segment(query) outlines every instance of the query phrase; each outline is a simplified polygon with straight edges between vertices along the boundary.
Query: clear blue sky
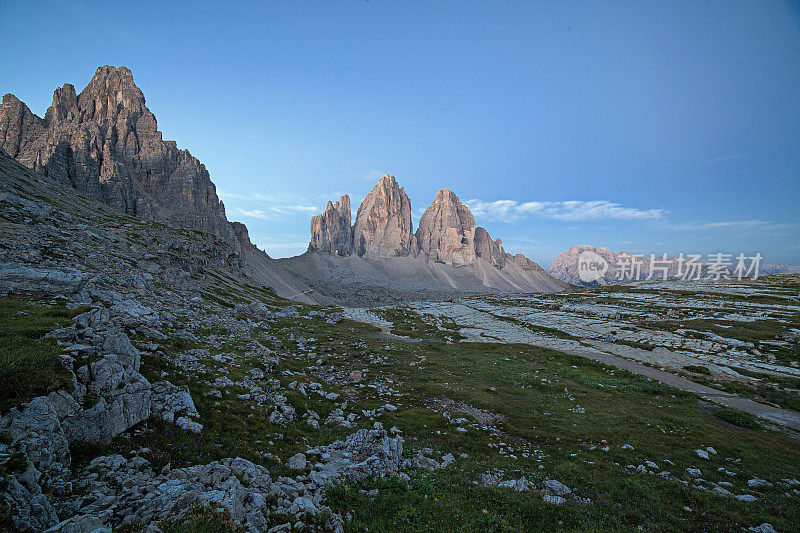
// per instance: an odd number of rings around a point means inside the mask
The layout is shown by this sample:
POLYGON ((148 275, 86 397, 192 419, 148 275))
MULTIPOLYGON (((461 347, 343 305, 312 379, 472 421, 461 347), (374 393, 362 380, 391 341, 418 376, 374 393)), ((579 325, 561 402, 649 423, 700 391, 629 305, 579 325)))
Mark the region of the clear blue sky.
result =
POLYGON ((800 263, 800 6, 786 2, 381 2, 152 3, 0 2, 0 92, 13 92, 41 116, 51 102, 53 90, 68 81, 81 91, 99 64, 130 66, 166 139, 173 139, 206 164, 227 207, 229 218, 247 223, 253 240, 275 257, 303 252, 307 244, 309 219, 334 195, 350 192, 356 206, 383 172, 395 174, 410 196, 417 219, 439 188, 448 187, 473 206, 477 219, 512 252, 523 252, 546 266, 561 250, 581 242, 636 252, 761 252, 770 261, 800 263))

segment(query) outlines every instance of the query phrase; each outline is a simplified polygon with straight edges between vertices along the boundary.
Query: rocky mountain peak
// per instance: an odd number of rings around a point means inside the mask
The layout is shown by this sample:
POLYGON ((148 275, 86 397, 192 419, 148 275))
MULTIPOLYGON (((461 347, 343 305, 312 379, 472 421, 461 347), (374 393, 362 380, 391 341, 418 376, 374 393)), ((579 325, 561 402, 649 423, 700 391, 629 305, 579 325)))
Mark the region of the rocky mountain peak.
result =
POLYGON ((381 186, 382 187, 386 187, 390 188, 399 187, 395 176, 387 173, 382 176, 379 180, 375 187, 381 186))
POLYGON ((125 118, 147 114, 152 115, 145 105, 144 95, 133 81, 133 75, 127 67, 114 67, 106 65, 98 68, 91 80, 78 97, 78 104, 83 114, 83 120, 92 120, 101 124, 108 120, 114 120, 122 114, 125 118))
POLYGON ((359 207, 353 229, 353 249, 357 255, 371 259, 381 259, 412 254, 416 251, 416 243, 412 232, 411 203, 403 188, 399 186, 394 176, 386 173, 372 189, 359 207))
POLYGON ((385 259, 410 255, 452 266, 469 265, 481 261, 500 270, 510 262, 524 271, 543 271, 538 265, 521 254, 513 256, 505 252, 500 239, 493 240, 485 228, 477 227, 474 216, 453 191, 446 188, 440 190, 422 216, 416 234, 411 233, 411 205, 404 189, 398 185, 395 175, 386 174, 378 182, 360 205, 352 232, 348 232, 350 220, 350 203, 347 194, 336 203, 328 202, 325 212, 312 218, 309 251, 344 256, 353 254, 369 259, 385 259))
POLYGON ((88 84, 77 96, 73 85, 67 84, 55 90, 52 103, 43 120, 36 116, 13 95, 5 95, 0 110, 0 146, 13 158, 37 172, 81 191, 128 214, 212 233, 232 244, 240 243, 225 215, 224 207, 217 197, 215 188, 205 167, 185 150, 179 150, 175 142, 163 140, 154 115, 147 109, 142 91, 135 85, 131 71, 125 67, 101 66, 88 84))
POLYGON ((72 84, 66 83, 61 88, 55 89, 52 104, 45 116, 46 122, 59 121, 70 121, 76 118, 76 112, 78 112, 78 103, 76 91, 72 84))
POLYGON ((422 215, 416 235, 420 249, 432 259, 451 265, 460 265, 473 262, 476 256, 474 242, 476 223, 472 214, 453 192, 445 188, 439 191, 431 204, 422 215))
POLYGON ((10 107, 21 104, 24 105, 14 94, 10 93, 3 94, 2 103, 3 107, 10 107))
POLYGON ((336 203, 328 202, 324 213, 313 217, 311 223, 311 241, 309 245, 309 251, 320 252, 343 256, 350 255, 352 251, 351 208, 349 195, 345 194, 336 203))

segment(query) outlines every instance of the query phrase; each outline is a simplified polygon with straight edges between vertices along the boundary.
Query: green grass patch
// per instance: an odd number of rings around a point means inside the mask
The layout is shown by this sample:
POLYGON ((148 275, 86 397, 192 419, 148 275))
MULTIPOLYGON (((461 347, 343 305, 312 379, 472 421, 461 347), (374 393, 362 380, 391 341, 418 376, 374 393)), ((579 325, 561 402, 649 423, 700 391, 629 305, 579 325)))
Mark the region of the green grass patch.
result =
POLYGON ((757 430, 763 429, 755 416, 735 409, 725 407, 715 411, 714 415, 722 420, 742 428, 757 430))
POLYGON ((622 339, 624 340, 619 340, 615 341, 616 344, 620 344, 629 346, 635 348, 649 351, 653 351, 656 347, 655 345, 642 341, 631 341, 622 339))
POLYGON ((63 304, 55 305, 46 305, 36 304, 33 300, 19 297, 0 297, 0 377, 0 410, 4 411, 23 402, 58 389, 72 387, 71 377, 58 356, 62 352, 55 340, 42 337, 62 325, 68 324, 71 319, 86 309, 68 309, 63 304))
POLYGON ((698 374, 707 375, 711 375, 711 371, 707 367, 699 365, 684 365, 682 369, 698 374))
POLYGON ((234 532, 241 530, 235 526, 233 519, 230 514, 226 509, 220 510, 205 506, 196 505, 189 508, 176 516, 170 517, 159 523, 159 527, 163 533, 203 533, 234 532))

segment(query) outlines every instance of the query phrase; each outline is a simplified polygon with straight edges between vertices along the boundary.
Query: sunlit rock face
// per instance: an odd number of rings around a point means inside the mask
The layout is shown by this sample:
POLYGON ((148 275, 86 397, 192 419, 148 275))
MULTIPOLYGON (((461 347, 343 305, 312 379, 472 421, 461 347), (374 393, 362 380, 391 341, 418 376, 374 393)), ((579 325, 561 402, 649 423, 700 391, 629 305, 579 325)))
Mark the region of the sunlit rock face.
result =
POLYGON ((320 252, 343 256, 351 255, 352 251, 351 210, 349 195, 344 195, 335 204, 329 201, 324 212, 313 217, 311 223, 311 241, 308 249, 313 252, 320 252))
POLYGON ((224 207, 205 167, 187 151, 178 149, 175 141, 164 141, 157 127, 156 117, 146 107, 143 92, 134 84, 132 72, 124 67, 100 66, 86 88, 78 95, 72 85, 66 84, 54 92, 52 104, 43 118, 34 115, 27 106, 11 94, 5 94, 0 112, 0 145, 11 157, 41 174, 68 185, 128 214, 177 226, 209 232, 230 243, 238 243, 239 239, 227 220, 224 207))
POLYGON ((399 186, 394 176, 386 173, 376 184, 359 207, 353 229, 353 249, 355 254, 368 259, 383 259, 400 256, 414 255, 416 251, 416 241, 412 232, 411 203, 404 189, 399 186))
POLYGON ((476 256, 483 259, 493 266, 500 268, 504 266, 506 259, 506 253, 503 248, 502 243, 500 238, 493 240, 487 231, 481 227, 477 227, 475 231, 475 235, 474 239, 476 256))
POLYGON ((446 188, 439 191, 431 204, 422 215, 416 234, 421 251, 428 255, 430 259, 450 265, 461 265, 474 262, 476 256, 474 243, 476 223, 472 214, 453 192, 446 188))

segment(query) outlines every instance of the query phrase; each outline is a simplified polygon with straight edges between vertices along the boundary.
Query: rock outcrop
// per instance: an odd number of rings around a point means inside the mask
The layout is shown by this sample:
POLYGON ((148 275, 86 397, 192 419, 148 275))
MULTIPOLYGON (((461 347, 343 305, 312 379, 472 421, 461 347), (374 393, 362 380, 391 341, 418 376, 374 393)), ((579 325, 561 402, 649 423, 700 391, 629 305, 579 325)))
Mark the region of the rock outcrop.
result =
POLYGON ((403 188, 399 186, 394 176, 386 173, 376 184, 359 207, 353 229, 353 248, 356 255, 369 259, 384 259, 393 257, 413 255, 416 250, 416 242, 412 232, 411 203, 403 188))
POLYGON ((506 253, 503 248, 500 238, 493 240, 487 231, 481 227, 476 227, 474 239, 475 247, 475 256, 483 259, 493 266, 501 268, 505 265, 506 257, 506 253))
POLYGON ((474 242, 476 226, 475 219, 467 207, 462 204, 457 196, 446 188, 439 191, 430 205, 422 215, 416 234, 417 241, 422 252, 426 254, 431 260, 451 265, 462 265, 474 262, 476 255, 476 251, 474 242))
POLYGON ((93 78, 79 95, 70 83, 55 91, 52 104, 43 118, 36 117, 26 105, 10 94, 5 95, 0 110, 0 146, 12 157, 35 171, 72 187, 129 214, 178 226, 206 231, 232 243, 236 239, 206 168, 187 151, 178 149, 175 141, 164 141, 157 127, 156 117, 146 108, 143 92, 134 84, 132 72, 124 67, 103 66, 98 68, 93 78))
POLYGON ((43 295, 76 294, 91 280, 91 275, 81 272, 66 272, 59 270, 39 268, 14 267, 0 263, 0 284, 7 290, 16 294, 43 295))
MULTIPOLYGON (((178 149, 176 142, 163 140, 154 115, 146 108, 144 94, 134 83, 131 71, 124 67, 103 66, 98 69, 89 84, 78 95, 72 85, 66 84, 54 92, 52 104, 42 119, 12 94, 5 94, 0 107, 0 168, 17 173, 3 161, 7 155, 38 174, 75 189, 124 213, 186 229, 199 230, 214 236, 232 249, 227 255, 229 262, 237 262, 256 285, 272 287, 280 296, 311 302, 310 289, 285 272, 261 250, 251 243, 245 226, 237 222, 228 222, 223 205, 205 167, 186 150, 178 149)), ((43 283, 69 283, 75 280, 45 279, 43 283)), ((16 272, 6 271, 3 276, 17 276, 16 272)))
POLYGON ((353 242, 351 224, 351 209, 349 195, 344 195, 335 204, 329 201, 323 214, 314 216, 311 222, 311 241, 309 245, 309 251, 320 252, 343 256, 351 255, 353 247, 353 242))

